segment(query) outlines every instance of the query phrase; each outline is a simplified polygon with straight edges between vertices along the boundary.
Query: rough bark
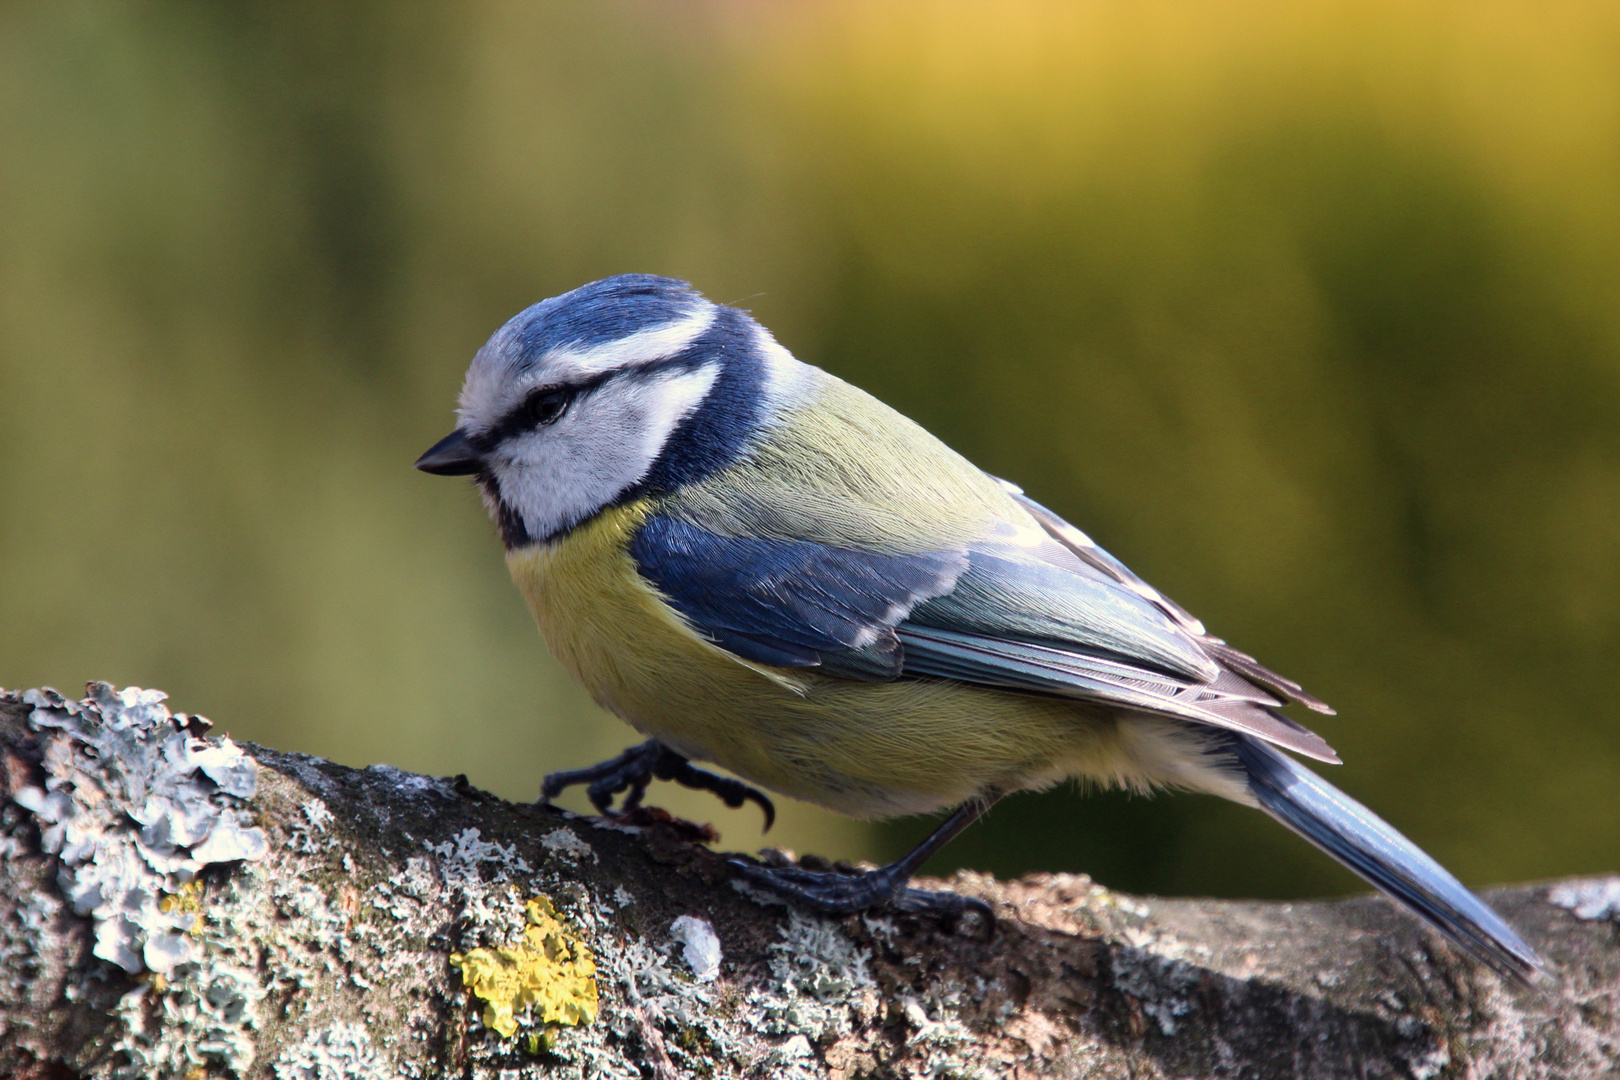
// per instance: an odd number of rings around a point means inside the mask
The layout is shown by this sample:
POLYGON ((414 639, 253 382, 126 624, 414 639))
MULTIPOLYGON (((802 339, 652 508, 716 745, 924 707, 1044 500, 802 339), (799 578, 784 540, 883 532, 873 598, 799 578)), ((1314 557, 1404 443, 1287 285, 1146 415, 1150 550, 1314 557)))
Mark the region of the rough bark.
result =
POLYGON ((731 887, 723 858, 695 841, 688 827, 649 815, 635 826, 500 800, 465 783, 203 739, 206 721, 170 715, 155 699, 94 684, 86 702, 0 693, 0 736, 7 796, 0 829, 0 1076, 223 1076, 301 1078, 421 1076, 668 1077, 1584 1077, 1611 1074, 1620 1044, 1619 879, 1499 889, 1488 897, 1549 960, 1550 977, 1537 989, 1511 987, 1455 954, 1378 897, 1286 904, 1125 897, 1078 876, 1040 875, 1009 883, 965 874, 944 885, 989 900, 998 918, 988 935, 888 915, 827 919, 760 902, 731 887))

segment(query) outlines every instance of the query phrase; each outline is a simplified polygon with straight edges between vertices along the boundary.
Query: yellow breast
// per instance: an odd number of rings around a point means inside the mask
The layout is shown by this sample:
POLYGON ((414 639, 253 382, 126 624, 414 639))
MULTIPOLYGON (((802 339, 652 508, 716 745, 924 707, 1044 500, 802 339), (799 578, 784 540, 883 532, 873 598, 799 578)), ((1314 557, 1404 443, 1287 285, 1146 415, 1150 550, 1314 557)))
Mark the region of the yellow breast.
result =
POLYGON ((508 565, 552 652, 597 701, 635 727, 696 760, 716 762, 759 786, 863 817, 932 811, 986 792, 1040 786, 1073 774, 1137 786, 1139 774, 1136 725, 1076 703, 945 681, 860 682, 748 663, 712 644, 692 629, 637 571, 628 546, 650 508, 642 502, 607 510, 560 540, 508 553, 508 565))
POLYGON ((804 690, 804 683, 789 673, 745 663, 696 634, 638 572, 627 547, 648 512, 645 502, 609 509, 558 541, 507 553, 510 572, 529 604, 547 644, 567 670, 605 707, 635 726, 691 756, 729 763, 749 758, 734 724, 725 724, 717 714, 723 709, 751 714, 768 699, 793 697, 804 690))

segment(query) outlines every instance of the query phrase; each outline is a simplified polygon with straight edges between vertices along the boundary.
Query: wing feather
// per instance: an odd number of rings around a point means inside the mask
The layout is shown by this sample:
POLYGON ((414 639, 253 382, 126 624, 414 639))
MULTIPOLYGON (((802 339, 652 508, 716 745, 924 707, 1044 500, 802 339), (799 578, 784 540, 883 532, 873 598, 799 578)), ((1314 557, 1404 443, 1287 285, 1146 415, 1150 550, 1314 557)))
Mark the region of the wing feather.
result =
POLYGON ((1318 760, 1338 764, 1339 758, 1324 740, 1275 710, 1281 702, 1250 691, 1241 696, 1222 693, 1209 683, 1179 680, 1103 659, 1032 643, 1000 640, 908 623, 897 632, 905 651, 904 672, 1128 707, 1247 733, 1318 760))
POLYGON ((1151 602, 1196 638, 1212 658, 1248 679, 1322 714, 1335 715, 1334 709, 1302 688, 1300 684, 1265 667, 1252 657, 1230 646, 1223 640, 1208 634, 1201 622, 1172 600, 1141 579, 1077 528, 1044 506, 1029 497, 1016 485, 998 478, 998 484, 1036 520, 1047 533, 1088 565, 1108 575, 1120 584, 1151 602))
POLYGON ((722 536, 676 518, 651 515, 631 542, 631 553, 641 573, 689 623, 719 645, 748 660, 777 666, 810 667, 841 659, 849 677, 894 678, 901 673, 900 648, 893 629, 918 602, 950 590, 966 563, 966 552, 948 551, 910 555, 893 555, 833 547, 813 542, 722 536))
POLYGON ((1339 760, 1326 742, 1277 710, 1289 699, 1320 706, 1294 684, 1205 633, 1202 624, 1139 579, 1076 529, 1007 485, 1009 518, 1034 518, 970 545, 939 544, 939 550, 919 553, 881 552, 808 540, 730 536, 683 517, 650 514, 629 549, 642 575, 696 631, 746 661, 780 667, 817 668, 830 675, 849 679, 944 678, 1027 693, 1065 697, 1166 715, 1249 734, 1321 761, 1339 760))

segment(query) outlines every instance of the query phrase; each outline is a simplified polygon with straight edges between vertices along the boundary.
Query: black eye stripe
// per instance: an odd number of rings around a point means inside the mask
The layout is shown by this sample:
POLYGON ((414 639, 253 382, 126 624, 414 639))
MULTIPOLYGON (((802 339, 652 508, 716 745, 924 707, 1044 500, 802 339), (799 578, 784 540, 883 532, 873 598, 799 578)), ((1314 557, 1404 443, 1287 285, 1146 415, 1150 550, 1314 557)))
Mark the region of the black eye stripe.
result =
POLYGON ((538 387, 530 391, 521 402, 510 410, 486 433, 475 440, 475 444, 486 444, 491 448, 509 437, 555 422, 573 402, 605 382, 609 375, 605 374, 579 383, 538 387))
POLYGON ((609 381, 623 377, 641 377, 672 369, 695 369, 700 363, 682 353, 677 356, 623 367, 599 373, 577 382, 532 388, 522 401, 508 411, 488 431, 467 438, 480 452, 488 453, 507 438, 528 432, 559 419, 569 406, 609 381), (538 398, 560 392, 566 395, 564 407, 548 420, 538 419, 532 409, 538 398))

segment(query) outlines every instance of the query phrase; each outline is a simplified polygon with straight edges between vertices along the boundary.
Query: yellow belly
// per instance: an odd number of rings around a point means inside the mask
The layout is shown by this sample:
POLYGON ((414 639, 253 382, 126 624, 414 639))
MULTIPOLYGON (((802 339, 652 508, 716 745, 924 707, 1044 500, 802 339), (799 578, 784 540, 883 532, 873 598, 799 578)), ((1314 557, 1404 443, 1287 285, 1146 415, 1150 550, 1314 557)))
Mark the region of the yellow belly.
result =
POLYGON ((627 547, 648 510, 644 503, 606 511, 559 541, 508 553, 509 567, 553 653, 599 703, 629 723, 695 760, 714 762, 767 789, 863 817, 931 811, 981 795, 1049 784, 1072 774, 1137 787, 1178 782, 1157 759, 1192 747, 1181 725, 1149 718, 1126 718, 1078 703, 931 679, 870 684, 744 662, 700 637, 639 575, 627 547))

